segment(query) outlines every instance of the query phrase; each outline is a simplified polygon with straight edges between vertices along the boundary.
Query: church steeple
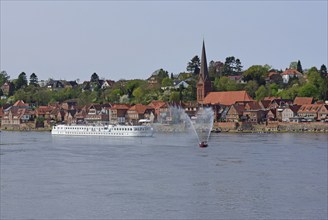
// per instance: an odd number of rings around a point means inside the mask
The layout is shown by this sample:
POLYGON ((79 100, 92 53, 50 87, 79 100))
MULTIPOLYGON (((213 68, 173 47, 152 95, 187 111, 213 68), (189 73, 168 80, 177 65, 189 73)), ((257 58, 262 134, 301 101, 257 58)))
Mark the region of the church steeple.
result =
POLYGON ((205 43, 203 39, 202 53, 201 56, 201 62, 200 66, 201 64, 200 74, 203 78, 205 81, 208 77, 209 78, 207 63, 206 54, 205 47, 205 43))
POLYGON ((206 96, 211 90, 211 83, 208 71, 206 55, 205 47, 205 43, 203 39, 202 51, 201 60, 201 64, 198 82, 197 83, 197 101, 199 104, 203 104, 203 102, 206 96))

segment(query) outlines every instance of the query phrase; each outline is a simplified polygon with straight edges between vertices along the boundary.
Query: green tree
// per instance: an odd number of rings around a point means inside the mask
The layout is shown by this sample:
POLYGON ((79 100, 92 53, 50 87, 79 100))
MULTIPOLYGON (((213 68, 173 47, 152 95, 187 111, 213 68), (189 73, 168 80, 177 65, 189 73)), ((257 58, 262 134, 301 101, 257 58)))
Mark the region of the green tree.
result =
POLYGON ((142 87, 139 87, 135 89, 134 90, 132 95, 135 97, 136 103, 141 103, 142 101, 142 99, 144 95, 144 89, 143 91, 142 87))
POLYGON ((236 82, 237 81, 232 80, 225 76, 218 78, 215 79, 214 83, 214 87, 216 91, 234 91, 238 90, 238 86, 236 82))
POLYGON ((261 85, 257 90, 255 93, 256 97, 256 101, 257 99, 258 101, 264 99, 264 97, 265 97, 269 96, 269 92, 270 93, 268 89, 263 85, 261 85))
POLYGON ((308 82, 304 86, 300 87, 299 92, 298 90, 298 95, 302 97, 311 97, 318 98, 319 96, 319 88, 314 85, 313 84, 308 82))
POLYGON ((298 72, 303 73, 302 65, 301 64, 300 60, 298 60, 297 64, 297 68, 296 68, 298 72))
POLYGON ((186 70, 187 68, 187 71, 192 72, 192 73, 197 75, 198 73, 199 75, 200 67, 199 69, 200 65, 200 60, 198 56, 197 55, 195 56, 188 62, 187 66, 186 70))
POLYGON ((169 101, 174 102, 180 101, 180 96, 179 92, 175 91, 173 91, 170 93, 170 97, 169 101))
POLYGON ((273 84, 269 84, 269 91, 270 89, 268 97, 269 96, 279 96, 277 95, 279 90, 279 86, 275 83, 271 83, 273 84))
POLYGON ((0 88, 4 83, 9 81, 10 77, 7 73, 6 71, 1 71, 0 74, 0 88))
POLYGON ((259 86, 257 82, 253 80, 249 80, 251 81, 248 81, 245 87, 245 89, 250 96, 254 98, 257 95, 255 94, 259 86))
POLYGON ((173 86, 173 80, 171 78, 167 77, 163 79, 161 85, 162 83, 162 87, 168 87, 173 86))
MULTIPOLYGON (((327 70, 327 68, 323 63, 320 68, 320 75, 323 79, 324 78, 328 77, 327 70)), ((1 86, 1 82, 0 84, 1 86)))
POLYGON ((23 72, 19 74, 18 78, 15 82, 15 86, 16 90, 18 90, 27 86, 27 79, 26 74, 27 73, 23 72))
POLYGON ((296 96, 298 96, 299 91, 300 87, 298 84, 295 84, 289 88, 285 90, 280 90, 282 91, 278 92, 278 96, 280 96, 284 99, 289 99, 294 100, 296 96))
POLYGON ((33 72, 30 76, 30 79, 29 84, 34 86, 38 86, 38 78, 36 74, 34 73, 33 72))
POLYGON ((248 82, 249 81, 256 81, 258 85, 265 85, 265 78, 266 78, 268 74, 269 68, 268 66, 254 65, 249 68, 243 73, 243 79, 248 82))
POLYGON ((224 62, 223 74, 227 76, 230 75, 234 75, 235 71, 234 70, 234 66, 236 61, 234 56, 229 56, 231 57, 226 57, 225 64, 224 62))
POLYGON ((99 82, 99 77, 97 73, 93 73, 91 76, 90 82, 97 83, 99 82))

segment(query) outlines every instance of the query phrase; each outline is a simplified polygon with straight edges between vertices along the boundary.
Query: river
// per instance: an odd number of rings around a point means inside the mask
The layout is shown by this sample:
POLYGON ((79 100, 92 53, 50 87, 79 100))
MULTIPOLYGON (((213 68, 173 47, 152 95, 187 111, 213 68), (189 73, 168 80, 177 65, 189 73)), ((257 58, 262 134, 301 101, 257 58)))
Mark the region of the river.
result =
POLYGON ((156 134, 151 138, 73 137, 53 136, 47 132, 9 132, 1 131, 0 136, 0 178, 1 183, 0 204, 0 219, 327 219, 327 134, 284 133, 280 134, 231 134, 227 133, 211 134, 208 148, 200 149, 194 134, 156 134))

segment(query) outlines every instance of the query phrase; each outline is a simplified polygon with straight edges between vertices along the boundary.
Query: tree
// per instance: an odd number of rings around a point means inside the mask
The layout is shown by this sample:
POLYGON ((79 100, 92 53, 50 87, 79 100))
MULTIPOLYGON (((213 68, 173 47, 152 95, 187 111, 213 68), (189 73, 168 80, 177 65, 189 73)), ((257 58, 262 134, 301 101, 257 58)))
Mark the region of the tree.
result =
POLYGON ((169 101, 174 102, 180 101, 180 96, 179 92, 174 91, 170 93, 170 97, 169 101))
POLYGON ((257 90, 255 93, 256 95, 256 100, 258 100, 258 101, 263 99, 265 97, 269 96, 269 90, 263 85, 261 85, 257 90))
POLYGON ((36 74, 34 73, 33 72, 30 76, 30 80, 29 84, 35 86, 39 85, 38 84, 38 78, 36 74))
POLYGON ((163 79, 162 82, 162 87, 168 87, 173 86, 173 80, 170 78, 167 77, 163 79))
POLYGON ((300 60, 298 60, 297 65, 297 69, 296 70, 301 73, 303 73, 302 65, 301 64, 300 60))
POLYGON ((9 77, 6 71, 1 71, 0 74, 0 87, 6 82, 8 82, 10 78, 10 75, 9 77))
POLYGON ((98 77, 97 73, 93 73, 91 77, 90 82, 97 83, 99 82, 99 75, 98 77))
POLYGON ((242 67, 240 59, 236 59, 236 63, 234 64, 236 64, 235 68, 235 72, 238 73, 242 72, 243 65, 242 67))
POLYGON ((254 98, 256 96, 256 92, 259 86, 257 82, 253 80, 249 80, 251 81, 248 81, 245 87, 245 89, 250 96, 254 98))
POLYGON ((27 80, 25 72, 23 72, 19 74, 18 78, 15 83, 15 86, 16 90, 20 90, 18 89, 23 88, 27 86, 27 80))
POLYGON ((197 75, 198 73, 199 75, 200 67, 199 69, 200 65, 200 60, 198 56, 197 55, 195 56, 190 60, 192 61, 189 61, 186 69, 188 70, 186 71, 192 72, 192 73, 197 75))
POLYGON ((136 98, 136 103, 141 103, 142 101, 142 97, 144 96, 144 92, 142 88, 143 87, 139 87, 135 89, 134 90, 132 95, 136 98))
POLYGON ((249 81, 256 81, 258 85, 265 85, 265 78, 267 77, 269 68, 268 66, 254 65, 253 65, 243 73, 243 79, 248 82, 249 81))
POLYGON ((313 97, 318 98, 319 96, 319 88, 314 85, 313 84, 308 82, 309 83, 307 83, 299 89, 298 95, 302 97, 313 97))
POLYGON ((223 70, 224 74, 225 75, 230 76, 228 75, 233 75, 234 73, 235 57, 233 56, 229 56, 231 57, 226 57, 226 60, 225 61, 223 70))
POLYGON ((320 68, 320 75, 323 79, 324 78, 328 77, 327 70, 327 68, 323 63, 320 68))
POLYGON ((218 91, 234 91, 238 90, 238 86, 236 82, 237 81, 232 80, 225 76, 218 78, 216 78, 214 82, 214 86, 217 92, 218 91))

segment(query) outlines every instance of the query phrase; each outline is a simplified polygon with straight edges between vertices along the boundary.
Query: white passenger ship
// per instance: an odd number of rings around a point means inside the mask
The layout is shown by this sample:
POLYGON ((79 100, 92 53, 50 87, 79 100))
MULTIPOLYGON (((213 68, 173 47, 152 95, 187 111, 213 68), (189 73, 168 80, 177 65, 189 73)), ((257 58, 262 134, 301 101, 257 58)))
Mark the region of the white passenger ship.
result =
POLYGON ((55 135, 76 135, 85 136, 89 135, 98 136, 106 136, 127 137, 149 137, 153 136, 153 128, 150 126, 142 125, 138 126, 118 125, 63 125, 55 125, 52 129, 51 133, 55 135))

